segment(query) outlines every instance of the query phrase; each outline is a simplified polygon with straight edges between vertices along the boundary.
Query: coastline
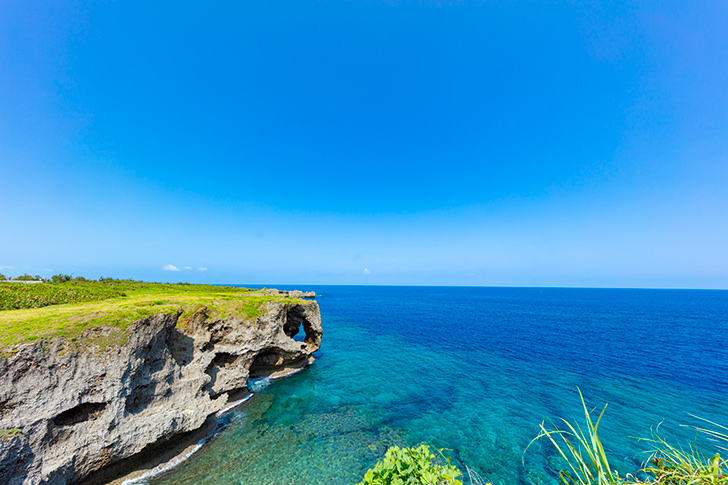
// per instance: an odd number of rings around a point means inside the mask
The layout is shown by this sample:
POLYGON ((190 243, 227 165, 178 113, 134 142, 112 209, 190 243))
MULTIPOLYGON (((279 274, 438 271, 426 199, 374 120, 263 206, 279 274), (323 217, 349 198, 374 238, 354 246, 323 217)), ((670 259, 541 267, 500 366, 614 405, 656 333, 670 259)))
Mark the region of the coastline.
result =
POLYGON ((11 345, 0 348, 0 429, 18 430, 0 442, 0 482, 15 485, 50 482, 57 483, 123 484, 141 483, 147 478, 165 473, 199 452, 227 424, 223 416, 251 399, 250 378, 278 379, 299 371, 312 361, 311 354, 319 349, 322 335, 320 310, 311 293, 268 290, 257 292, 249 289, 163 285, 118 281, 111 291, 99 281, 83 285, 30 285, 51 296, 78 295, 77 288, 87 289, 91 297, 102 296, 104 300, 8 311, 1 316, 9 322, 3 336, 11 345), (114 313, 98 324, 98 306, 130 308, 133 323, 123 326, 114 313), (49 315, 62 322, 47 330, 49 315), (120 286, 138 293, 116 295, 120 286), (140 309, 154 314, 137 320, 140 309), (168 309, 179 301, 187 306, 168 309), (300 333, 306 335, 301 341, 293 338, 300 333), (25 329, 25 333, 12 332, 16 328, 25 329), (78 326, 78 318, 89 318, 78 326))
MULTIPOLYGON (((233 402, 209 418, 207 423, 197 432, 188 437, 181 437, 177 443, 159 443, 167 449, 155 458, 147 458, 133 465, 129 465, 130 470, 126 471, 117 470, 115 474, 123 473, 112 480, 97 479, 93 477, 85 483, 92 485, 142 485, 148 483, 148 479, 153 479, 173 471, 186 462, 194 458, 225 429, 227 425, 222 419, 226 415, 245 405, 257 394, 249 390, 241 391, 241 396, 237 396, 233 402)), ((260 381, 273 381, 280 380, 303 371, 314 362, 312 355, 302 366, 288 366, 265 377, 261 377, 260 381)))

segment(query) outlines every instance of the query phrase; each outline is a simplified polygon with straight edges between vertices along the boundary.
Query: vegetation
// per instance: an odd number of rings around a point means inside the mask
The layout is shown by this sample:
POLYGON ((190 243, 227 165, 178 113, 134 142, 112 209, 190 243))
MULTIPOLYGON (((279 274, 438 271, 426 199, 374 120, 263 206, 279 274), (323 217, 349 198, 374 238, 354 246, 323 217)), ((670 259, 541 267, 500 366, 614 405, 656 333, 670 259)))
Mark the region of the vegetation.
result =
MULTIPOLYGON (((580 393, 585 419, 583 427, 560 418, 555 422, 547 418, 540 425, 541 432, 531 441, 526 450, 537 441, 545 439, 565 462, 567 467, 559 472, 560 484, 573 485, 728 485, 728 461, 718 453, 710 455, 693 443, 686 449, 668 444, 656 430, 651 438, 639 440, 651 443, 652 449, 648 458, 641 469, 635 472, 641 476, 629 474, 623 478, 610 466, 605 449, 598 433, 598 428, 607 406, 602 409, 595 421, 587 408, 583 397, 580 393)), ((423 445, 417 448, 390 448, 383 459, 367 472, 363 482, 357 485, 433 485, 462 484, 458 478, 463 474, 448 461, 446 465, 436 465, 427 446, 423 445)), ((716 444, 719 449, 728 451, 728 427, 702 419, 711 427, 696 429, 716 444)), ((471 485, 488 485, 475 473, 467 468, 468 479, 471 485)))
POLYGON ((26 273, 26 274, 21 275, 14 278, 14 280, 19 281, 43 281, 43 277, 42 279, 39 275, 32 276, 26 273))
MULTIPOLYGON (((652 438, 647 440, 653 443, 653 451, 643 471, 656 478, 655 483, 675 485, 688 484, 728 484, 728 460, 722 459, 719 453, 709 456, 706 452, 692 443, 687 450, 670 445, 655 432, 652 438)), ((728 436, 723 431, 728 431, 728 428, 709 421, 702 420, 721 430, 697 428, 713 440, 724 445, 728 445, 728 436)))
POLYGON ((584 401, 581 391, 579 391, 586 420, 586 432, 577 425, 573 425, 564 419, 559 419, 566 429, 562 430, 551 422, 549 427, 545 426, 548 420, 544 420, 540 425, 541 432, 529 445, 542 438, 547 438, 566 462, 568 466, 568 470, 561 470, 559 474, 561 484, 576 485, 594 484, 602 485, 623 483, 615 471, 614 473, 610 466, 603 446, 598 434, 598 426, 606 410, 607 406, 603 408, 596 422, 593 421, 584 401))
POLYGON ((15 436, 20 433, 21 433, 20 429, 14 428, 10 428, 12 429, 0 429, 0 441, 6 441, 6 440, 15 436))
POLYGON ((178 325, 184 325, 194 313, 204 307, 210 318, 237 316, 251 321, 261 314, 263 304, 269 301, 280 301, 308 303, 308 300, 297 300, 264 294, 252 289, 206 285, 145 283, 131 280, 115 280, 107 277, 96 281, 79 277, 67 279, 60 276, 56 279, 63 282, 45 282, 33 284, 0 283, 0 350, 16 344, 60 336, 70 338, 78 337, 84 330, 100 326, 108 326, 117 329, 116 334, 98 344, 109 345, 126 342, 127 328, 137 320, 159 313, 173 314, 182 311, 178 325))
MULTIPOLYGON (((635 485, 639 484, 686 485, 728 484, 728 462, 717 453, 710 456, 696 445, 691 445, 687 450, 667 444, 656 431, 651 439, 644 440, 652 443, 651 455, 640 471, 644 476, 643 480, 631 475, 622 478, 610 467, 604 447, 598 435, 598 427, 606 409, 606 404, 594 423, 580 392, 585 418, 585 429, 560 418, 561 428, 546 420, 540 424, 541 431, 529 446, 539 439, 547 438, 567 464, 567 469, 561 470, 559 475, 561 484, 576 485, 635 485)), ((728 428, 709 421, 705 421, 719 430, 696 428, 713 440, 728 446, 728 428)))
POLYGON ((0 310, 14 310, 45 307, 46 306, 100 300, 126 296, 118 287, 103 284, 73 285, 66 285, 47 283, 40 283, 36 284, 8 284, 0 285, 0 310))
POLYGON ((435 456, 431 453, 428 446, 422 445, 417 448, 400 448, 396 446, 390 448, 386 453, 384 459, 379 461, 374 467, 366 472, 364 479, 359 485, 443 485, 448 484, 463 485, 457 478, 463 474, 447 460, 447 464, 439 465, 434 463, 435 456))

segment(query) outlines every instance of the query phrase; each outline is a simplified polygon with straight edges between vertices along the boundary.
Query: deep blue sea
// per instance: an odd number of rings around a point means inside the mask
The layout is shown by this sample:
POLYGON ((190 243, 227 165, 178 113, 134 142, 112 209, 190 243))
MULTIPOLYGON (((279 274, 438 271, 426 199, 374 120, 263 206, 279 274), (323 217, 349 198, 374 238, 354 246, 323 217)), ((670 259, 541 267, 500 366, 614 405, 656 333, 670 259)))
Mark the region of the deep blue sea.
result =
POLYGON ((354 485, 391 445, 428 444, 443 451, 464 472, 466 465, 494 484, 556 484, 560 463, 550 445, 536 444, 523 454, 545 416, 583 421, 579 388, 591 408, 609 404, 599 430, 614 467, 622 473, 633 472, 645 458, 649 443, 635 439, 648 436, 658 424, 662 435, 671 440, 693 440, 697 434, 691 426, 704 424, 690 414, 728 425, 728 291, 534 288, 317 286, 297 288, 316 291, 323 318, 324 341, 313 365, 282 381, 254 381, 250 387, 257 393, 247 404, 226 417, 227 427, 196 456, 174 471, 152 481, 153 485, 314 484, 354 485))

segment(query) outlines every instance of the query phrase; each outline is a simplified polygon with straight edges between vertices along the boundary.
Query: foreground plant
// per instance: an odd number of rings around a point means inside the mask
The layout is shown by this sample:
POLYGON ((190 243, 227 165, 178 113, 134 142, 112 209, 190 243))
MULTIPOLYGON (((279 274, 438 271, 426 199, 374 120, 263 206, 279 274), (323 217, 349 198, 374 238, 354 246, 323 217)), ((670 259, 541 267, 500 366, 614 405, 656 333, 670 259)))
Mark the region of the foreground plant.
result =
MULTIPOLYGON (((711 456, 696 445, 691 445, 686 449, 670 445, 655 432, 651 438, 640 440, 652 443, 651 455, 639 471, 649 476, 644 482, 629 474, 623 480, 610 466, 602 443, 598 434, 598 427, 606 409, 606 404, 595 423, 586 405, 583 396, 579 390, 586 423, 584 429, 565 420, 559 419, 563 425, 560 429, 547 419, 540 424, 541 431, 529 445, 542 438, 547 438, 566 462, 568 469, 559 471, 560 483, 570 485, 635 485, 639 484, 666 485, 728 485, 728 460, 724 459, 717 453, 711 456)), ((713 429, 695 428, 717 444, 719 448, 728 452, 728 428, 704 419, 698 418, 713 426, 713 429)))
MULTIPOLYGON (((650 438, 639 440, 649 442, 653 445, 650 456, 638 472, 645 474, 646 478, 640 479, 630 474, 623 478, 611 469, 605 450, 598 433, 598 428, 607 406, 602 409, 595 422, 592 418, 592 414, 587 408, 583 395, 579 392, 585 419, 585 425, 572 424, 563 418, 558 419, 559 427, 547 417, 540 425, 540 432, 529 444, 525 451, 538 440, 547 438, 567 464, 567 468, 559 472, 560 484, 573 485, 728 485, 728 461, 716 453, 711 456, 695 444, 690 445, 687 449, 671 445, 659 436, 659 427, 650 438)), ((431 462, 436 457, 430 453, 427 446, 423 445, 418 448, 390 448, 381 462, 367 472, 364 481, 357 485, 424 485, 463 484, 458 478, 463 474, 448 462, 442 467, 431 462)), ((713 427, 707 428, 694 428, 706 436, 721 450, 728 452, 728 427, 697 417, 713 427)), ((467 467, 467 474, 471 485, 489 485, 476 473, 467 467)))
POLYGON ((456 479, 463 474, 454 466, 450 464, 447 458, 447 465, 438 465, 432 462, 436 458, 425 444, 415 448, 400 448, 396 446, 390 448, 386 453, 384 459, 379 461, 374 467, 366 472, 364 479, 359 485, 443 485, 447 484, 462 485, 461 481, 456 479))
POLYGON ((547 418, 540 425, 541 432, 529 444, 526 450, 535 442, 543 438, 548 439, 567 463, 568 469, 559 471, 560 483, 571 485, 613 485, 625 483, 610 466, 603 446, 598 434, 598 427, 606 409, 607 405, 605 405, 595 423, 586 405, 583 396, 579 391, 586 421, 585 430, 578 425, 573 425, 563 418, 559 418, 565 429, 558 428, 547 418))
MULTIPOLYGON (((654 484, 678 485, 717 484, 728 484, 728 460, 722 459, 719 453, 710 456, 703 450, 692 443, 687 450, 680 447, 672 446, 659 436, 659 426, 652 438, 645 440, 653 443, 653 452, 642 471, 654 476, 654 484)), ((726 450, 722 445, 728 446, 728 436, 724 431, 728 431, 726 427, 701 418, 700 419, 723 431, 718 431, 714 429, 695 428, 706 435, 712 440, 719 444, 718 448, 726 450)))

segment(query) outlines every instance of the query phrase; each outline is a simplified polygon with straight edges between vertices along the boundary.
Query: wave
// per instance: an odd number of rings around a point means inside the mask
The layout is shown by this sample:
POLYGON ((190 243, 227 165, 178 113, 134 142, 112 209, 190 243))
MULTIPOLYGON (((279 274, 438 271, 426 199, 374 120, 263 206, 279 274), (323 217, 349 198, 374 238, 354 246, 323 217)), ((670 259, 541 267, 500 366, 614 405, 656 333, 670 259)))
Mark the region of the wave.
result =
POLYGON ((191 457, 205 445, 215 433, 212 436, 202 439, 190 450, 178 456, 167 462, 149 470, 140 476, 123 481, 121 485, 140 485, 147 484, 148 480, 166 472, 170 471, 191 457))
POLYGON ((121 485, 143 485, 148 484, 148 480, 170 471, 177 467, 190 458, 202 448, 207 443, 226 427, 227 421, 219 419, 225 414, 243 404, 253 397, 254 393, 252 393, 239 400, 234 402, 217 412, 215 416, 218 421, 216 429, 207 437, 202 439, 191 449, 173 458, 173 459, 145 472, 140 476, 124 480, 121 485))

